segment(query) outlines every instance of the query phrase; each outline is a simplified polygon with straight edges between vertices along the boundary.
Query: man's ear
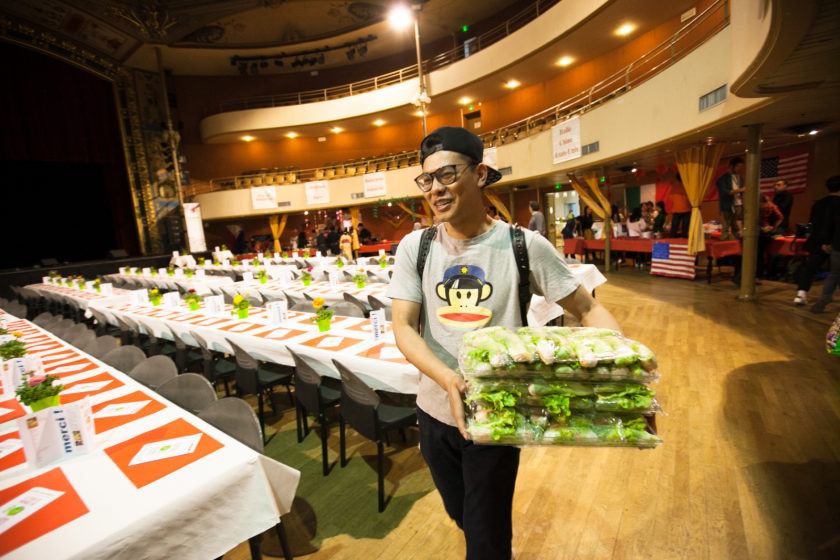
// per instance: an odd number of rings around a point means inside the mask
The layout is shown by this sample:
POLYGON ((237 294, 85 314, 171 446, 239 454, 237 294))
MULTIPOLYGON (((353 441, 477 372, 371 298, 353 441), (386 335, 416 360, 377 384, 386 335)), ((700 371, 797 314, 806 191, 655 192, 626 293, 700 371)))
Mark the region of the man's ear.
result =
POLYGON ((488 177, 488 173, 487 166, 483 163, 479 163, 476 167, 477 181, 478 187, 482 189, 485 185, 488 177))
POLYGON ((438 283, 436 288, 437 294, 439 298, 445 301, 448 301, 446 295, 446 291, 445 287, 443 283, 438 283))

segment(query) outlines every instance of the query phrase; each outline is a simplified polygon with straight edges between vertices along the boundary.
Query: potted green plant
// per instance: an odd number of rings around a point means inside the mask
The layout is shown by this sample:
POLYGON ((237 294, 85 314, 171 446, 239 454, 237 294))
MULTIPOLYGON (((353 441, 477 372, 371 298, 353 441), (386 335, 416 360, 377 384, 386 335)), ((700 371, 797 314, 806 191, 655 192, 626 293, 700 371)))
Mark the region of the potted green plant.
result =
POLYGON ((218 267, 221 266, 221 262, 217 260, 215 260, 214 263, 214 265, 218 267))
POLYGON ((284 259, 288 259, 289 257, 287 252, 283 252, 281 255, 281 258, 284 259))
POLYGON ((231 266, 233 266, 235 267, 240 265, 240 261, 239 260, 235 258, 230 261, 231 266))
POLYGON ((52 270, 47 273, 50 279, 59 277, 59 275, 57 271, 56 270, 52 270))
POLYGON ((174 268, 170 266, 171 267, 167 267, 167 272, 170 277, 173 277, 174 275, 174 268))
POLYGON ((343 268, 344 264, 344 262, 340 256, 337 256, 335 262, 336 266, 340 269, 343 268))
POLYGON ((224 251, 228 251, 228 247, 227 246, 223 244, 221 247, 221 251, 224 252, 224 251))
POLYGON ((205 266, 205 258, 199 257, 198 256, 197 261, 198 266, 205 266))
POLYGON ((388 260, 386 256, 385 257, 384 255, 379 258, 379 263, 381 268, 386 268, 388 264, 388 260))
POLYGON ((303 251, 303 258, 308 259, 310 256, 310 252, 308 249, 303 251))
POLYGON ((367 278, 366 274, 362 273, 356 273, 352 278, 356 284, 359 289, 363 289, 365 286, 367 278))
POLYGON ((312 275, 311 273, 314 268, 310 267, 301 270, 301 279, 305 287, 306 286, 310 286, 312 279, 312 275))
POLYGON ((75 284, 77 288, 77 289, 82 290, 84 289, 85 283, 86 282, 84 277, 82 276, 78 276, 75 280, 75 284))
POLYGON ((322 298, 316 298, 313 302, 313 306, 316 310, 315 316, 310 319, 310 323, 317 323, 320 332, 325 332, 330 330, 330 324, 335 312, 324 308, 325 300, 322 298))
POLYGON ((249 317, 250 302, 246 298, 241 295, 237 294, 234 298, 233 303, 233 310, 230 315, 237 315, 241 319, 245 319, 249 317))
POLYGON ((59 406, 60 402, 60 392, 65 388, 62 384, 54 385, 52 384, 59 377, 50 375, 46 376, 42 375, 37 375, 29 378, 26 383, 20 385, 16 390, 16 394, 21 403, 30 407, 33 413, 51 407, 59 406))
POLYGON ((203 297, 198 294, 195 289, 191 289, 184 294, 184 300, 192 311, 199 311, 200 303, 203 301, 203 297))
POLYGON ((161 305, 161 300, 162 296, 157 288, 152 288, 148 293, 149 299, 155 307, 161 305))
POLYGON ((135 272, 136 275, 142 275, 142 269, 138 267, 135 272))
POLYGON ((259 269, 256 273, 256 278, 258 278, 261 284, 266 284, 268 276, 266 271, 263 269, 259 269))
MULTIPOLYGON (((25 344, 17 339, 7 342, 0 346, 0 357, 4 361, 22 357, 28 353, 25 344)), ((23 336, 22 333, 16 332, 12 332, 11 334, 19 338, 23 336)))
POLYGON ((101 293, 101 279, 97 278, 94 282, 94 288, 97 293, 101 293))
POLYGON ((193 277, 194 273, 195 275, 195 270, 190 268, 185 268, 184 271, 185 274, 188 279, 193 277))

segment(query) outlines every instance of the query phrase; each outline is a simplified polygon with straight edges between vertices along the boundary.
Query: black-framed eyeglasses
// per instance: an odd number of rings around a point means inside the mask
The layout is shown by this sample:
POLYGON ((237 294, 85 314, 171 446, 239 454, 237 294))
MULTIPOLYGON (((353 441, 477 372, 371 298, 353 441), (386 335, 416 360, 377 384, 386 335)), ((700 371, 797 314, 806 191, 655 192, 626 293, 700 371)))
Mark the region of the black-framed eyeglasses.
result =
POLYGON ((457 172, 457 168, 463 166, 466 168, 478 164, 474 162, 468 163, 456 164, 443 166, 436 170, 430 173, 424 173, 415 178, 415 182, 422 192, 428 192, 433 188, 434 179, 437 179, 440 184, 446 186, 453 184, 460 177, 457 172))

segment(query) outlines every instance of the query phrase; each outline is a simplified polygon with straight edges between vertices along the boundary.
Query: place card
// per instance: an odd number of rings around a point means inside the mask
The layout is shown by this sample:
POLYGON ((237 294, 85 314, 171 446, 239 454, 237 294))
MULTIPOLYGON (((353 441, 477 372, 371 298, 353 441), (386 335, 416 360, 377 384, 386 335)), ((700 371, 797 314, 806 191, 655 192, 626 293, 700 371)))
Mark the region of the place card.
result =
POLYGON ((184 278, 184 270, 181 268, 177 268, 175 269, 174 270, 174 277, 177 278, 184 278))
POLYGON ((110 283, 104 283, 100 284, 100 293, 103 295, 112 295, 113 293, 113 285, 110 283))
POLYGON ((254 283, 254 274, 251 272, 244 272, 243 275, 243 283, 247 285, 249 285, 254 283))
POLYGON ((377 310, 371 311, 370 316, 370 320, 371 330, 375 341, 379 341, 385 333, 385 328, 386 322, 385 315, 385 311, 381 309, 377 310))
POLYGON ((332 348, 336 347, 340 345, 343 339, 342 337, 327 337, 320 341, 317 345, 318 348, 332 348))
POLYGON ((270 326, 278 325, 288 320, 288 301, 273 301, 266 304, 266 309, 270 326))
POLYGON ((158 274, 162 276, 167 276, 168 274, 168 270, 165 268, 159 268, 158 270, 158 274))
POLYGON ((95 437, 95 429, 91 417, 92 413, 88 397, 78 402, 52 407, 26 415, 16 421, 27 461, 33 468, 40 468, 60 458, 85 454, 93 449, 95 437))
POLYGON ((293 251, 292 256, 293 259, 297 259, 298 257, 298 252, 294 252, 293 251))
POLYGON ((95 281, 86 281, 85 284, 85 290, 93 292, 94 290, 95 292, 95 281))
POLYGON ((230 267, 230 261, 229 259, 225 259, 221 261, 222 266, 230 267))
POLYGON ((36 487, 28 490, 14 499, 0 506, 0 534, 10 529, 36 512, 54 501, 64 494, 64 492, 52 490, 46 488, 36 487))
POLYGON ((142 269, 142 275, 145 276, 151 276, 151 268, 147 267, 142 269))
POLYGON ((146 289, 142 289, 140 290, 135 290, 130 293, 130 301, 132 305, 148 305, 149 301, 148 290, 146 289))
POLYGON ((173 257, 177 258, 181 256, 180 255, 179 251, 173 251, 173 257))
POLYGON ((164 308, 172 310, 178 310, 180 307, 180 292, 168 292, 163 295, 163 304, 164 308))
POLYGON ((216 246, 215 248, 215 252, 217 253, 221 252, 219 246, 216 246))
POLYGON ((49 284, 51 283, 51 279, 48 275, 47 277, 42 277, 42 283, 45 284, 49 284))
POLYGON ((220 295, 216 296, 208 296, 204 298, 205 308, 207 309, 209 316, 220 316, 224 314, 224 300, 223 296, 220 295))
POLYGON ((119 269, 119 273, 123 275, 127 274, 127 267, 120 267, 119 269))
POLYGON ((197 270, 196 271, 196 277, 201 280, 205 279, 206 274, 204 269, 199 269, 197 270))
POLYGON ((380 258, 384 256, 385 256, 385 250, 383 249, 379 249, 379 254, 380 258))
POLYGON ((335 271, 328 273, 329 283, 330 287, 338 287, 340 282, 339 272, 335 271))

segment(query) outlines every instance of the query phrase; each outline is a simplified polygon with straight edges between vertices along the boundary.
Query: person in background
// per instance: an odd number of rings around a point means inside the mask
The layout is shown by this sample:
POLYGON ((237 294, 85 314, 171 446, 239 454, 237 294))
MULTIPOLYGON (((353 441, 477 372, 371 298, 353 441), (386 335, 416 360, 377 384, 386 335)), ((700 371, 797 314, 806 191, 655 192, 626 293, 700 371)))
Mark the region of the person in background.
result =
MULTIPOLYGON (((840 204, 834 202, 826 213, 826 235, 823 241, 822 251, 829 256, 830 268, 829 274, 824 283, 821 297, 811 309, 811 313, 820 313, 824 312, 827 305, 832 302, 832 297, 834 292, 840 284, 840 204)), ((836 176, 831 179, 839 178, 836 176)))
POLYGON ((583 215, 579 217, 578 222, 579 229, 581 236, 589 240, 593 239, 592 226, 594 222, 592 209, 589 206, 585 207, 583 215))
POLYGON ((307 245, 307 237, 305 228, 306 224, 302 224, 300 233, 298 236, 297 244, 297 248, 300 250, 304 249, 307 245))
MULTIPOLYGON (((807 305, 807 294, 811 287, 814 277, 829 257, 829 253, 824 250, 830 239, 829 235, 834 232, 830 222, 832 215, 840 206, 840 175, 830 177, 826 183, 829 194, 814 203, 811 208, 809 221, 811 225, 811 234, 805 242, 803 249, 808 252, 806 264, 799 280, 797 294, 794 300, 795 305, 807 305)), ((821 309, 817 308, 820 313, 824 309, 824 305, 821 309)))
POLYGON ((487 214, 494 220, 500 220, 501 218, 498 214, 496 207, 491 205, 487 210, 487 214))
POLYGON ((352 236, 350 228, 347 228, 341 236, 340 239, 340 248, 341 254, 344 260, 349 263, 353 260, 352 243, 352 236))
POLYGON ((367 230, 361 222, 359 222, 357 227, 358 231, 359 244, 370 244, 372 236, 370 231, 367 230))
POLYGON ((327 244, 330 252, 332 256, 337 256, 341 252, 340 245, 340 239, 341 235, 338 233, 338 229, 334 224, 329 227, 330 231, 327 237, 327 244))
POLYGON ((654 218, 653 229, 654 234, 660 234, 663 232, 667 216, 664 201, 657 201, 656 206, 658 210, 654 218))
POLYGON ((654 206, 652 202, 648 201, 641 204, 641 217, 645 222, 650 230, 652 226, 654 217, 654 206))
POLYGON ((544 237, 546 237, 546 232, 545 217, 540 211, 540 204, 536 201, 530 201, 529 205, 529 209, 531 216, 529 223, 528 229, 539 233, 544 237))
POLYGON ((691 215, 691 208, 690 203, 679 173, 677 173, 675 181, 671 181, 671 188, 669 196, 672 208, 672 216, 670 238, 688 238, 688 233, 691 215))
POLYGON ((627 228, 630 237, 640 237, 641 233, 648 230, 647 224, 642 217, 642 212, 640 207, 636 207, 633 211, 627 221, 627 228))
POLYGON ((727 173, 723 174, 716 182, 719 196, 719 208, 721 219, 721 240, 738 240, 740 236, 737 222, 742 206, 742 200, 741 196, 743 181, 741 176, 744 166, 743 158, 735 157, 729 161, 727 173))
POLYGON ((784 219, 784 217, 776 205, 769 201, 766 195, 760 194, 759 220, 760 232, 758 242, 758 249, 756 274, 756 278, 762 278, 764 274, 764 261, 767 250, 777 230, 784 219))
POLYGON ((775 192, 772 203, 776 206, 783 216, 783 220, 775 232, 776 235, 785 235, 789 225, 789 218, 793 204, 793 195, 786 190, 788 186, 787 178, 782 177, 778 177, 774 185, 775 192))
POLYGON ((298 244, 299 233, 297 229, 293 229, 291 233, 290 240, 291 247, 293 251, 297 250, 298 244))
POLYGON ((320 252, 322 256, 326 256, 328 248, 328 242, 327 229, 322 229, 316 238, 316 250, 320 252))

